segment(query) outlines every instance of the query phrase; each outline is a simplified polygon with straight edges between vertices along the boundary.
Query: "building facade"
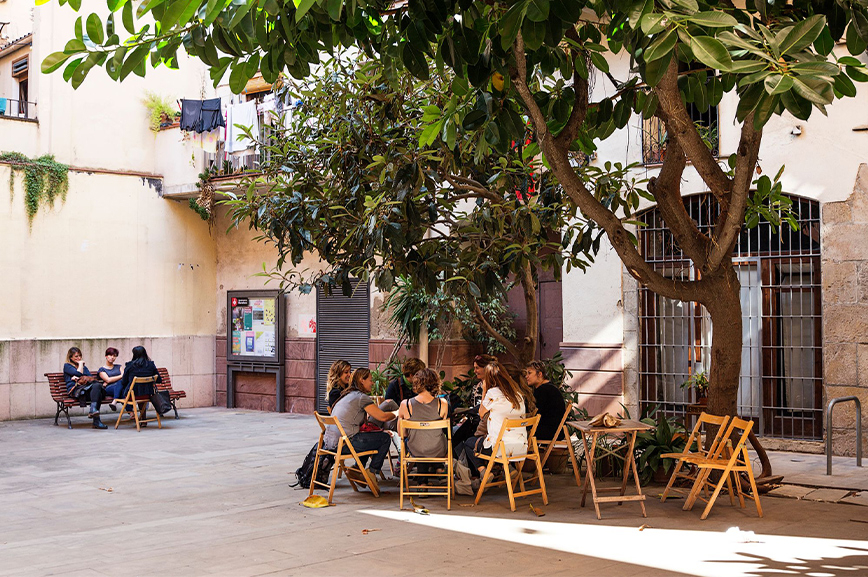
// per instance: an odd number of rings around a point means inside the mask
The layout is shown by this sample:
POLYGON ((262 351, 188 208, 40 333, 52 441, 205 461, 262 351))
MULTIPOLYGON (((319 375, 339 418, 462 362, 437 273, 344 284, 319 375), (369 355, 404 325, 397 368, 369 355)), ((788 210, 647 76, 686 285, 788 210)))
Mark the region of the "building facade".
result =
MULTIPOLYGON (((90 367, 99 367, 105 346, 119 347, 124 361, 133 345, 144 344, 158 364, 169 369, 176 387, 188 390, 187 406, 227 405, 227 291, 272 288, 255 274, 276 261, 274 249, 254 241, 254 232, 233 228, 222 208, 212 229, 186 203, 198 194, 198 175, 205 167, 228 172, 239 162, 255 170, 256 155, 240 161, 221 153, 207 153, 175 126, 152 133, 143 100, 149 92, 170 100, 222 97, 225 104, 260 99, 271 88, 255 80, 243 95, 232 97, 225 85, 215 89, 200 62, 181 57, 180 71, 158 69, 116 84, 97 68, 76 91, 57 74, 39 75, 39 62, 58 49, 73 27, 75 13, 52 3, 36 8, 14 1, 0 4, 0 22, 10 22, 0 32, 0 104, 0 152, 18 152, 32 159, 48 154, 70 167, 67 197, 27 218, 23 173, 0 161, 0 263, 5 278, 0 293, 0 420, 46 416, 54 411, 43 373, 59 370, 68 347, 80 346, 90 367)), ((799 232, 777 231, 765 224, 742 236, 737 251, 745 327, 740 411, 754 418, 769 445, 817 450, 829 426, 835 427, 836 453, 855 451, 854 412, 843 406, 832 424, 823 422, 822 409, 830 398, 855 393, 868 406, 868 180, 866 90, 834 104, 826 117, 816 114, 807 123, 786 115, 771 119, 765 130, 760 157, 762 171, 773 174, 785 164, 784 187, 798 209, 799 232)), ((690 376, 707 368, 709 321, 699 305, 664 300, 639 288, 606 245, 588 272, 571 271, 557 288, 550 282, 541 292, 545 351, 562 350, 573 382, 589 412, 629 410, 634 416, 652 405, 681 416, 694 401, 679 385, 690 376)), ((292 293, 284 298, 286 324, 284 389, 286 411, 309 413, 315 409, 320 372, 316 336, 317 296, 292 293)), ((665 130, 654 120, 637 117, 601 145, 593 162, 638 163, 641 177, 654 177, 665 154, 665 130)), ((671 240, 653 205, 642 212, 641 250, 663 273, 688 279, 695 273, 671 240)), ((734 151, 738 140, 734 97, 726 94, 717 108, 695 112, 722 160, 734 151)), ((383 296, 372 290, 364 305, 369 309, 370 335, 362 346, 372 367, 388 356, 396 340, 379 312, 383 296)), ((273 376, 240 372, 233 400, 236 406, 265 410, 277 408, 273 376)), ((714 217, 715 208, 696 172, 687 167, 683 185, 684 200, 700 225, 714 217)), ((428 352, 451 375, 467 371, 475 348, 463 342, 449 342, 428 352)), ((613 77, 627 78, 629 61, 624 56, 610 61, 613 77)), ((613 94, 616 89, 601 76, 595 84, 595 98, 613 94)), ((235 181, 229 174, 214 179, 218 189, 229 190, 235 181)), ((313 256, 304 266, 318 266, 313 256)))

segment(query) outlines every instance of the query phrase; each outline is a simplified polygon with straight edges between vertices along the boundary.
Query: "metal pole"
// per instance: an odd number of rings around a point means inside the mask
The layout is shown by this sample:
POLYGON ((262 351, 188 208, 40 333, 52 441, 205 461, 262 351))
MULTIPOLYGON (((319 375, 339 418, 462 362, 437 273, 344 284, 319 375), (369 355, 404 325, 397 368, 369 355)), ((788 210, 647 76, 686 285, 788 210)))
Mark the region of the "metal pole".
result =
POLYGON ((841 397, 830 400, 826 409, 826 422, 827 430, 826 441, 827 475, 832 475, 832 438, 833 434, 832 421, 832 414, 834 406, 840 402, 845 402, 854 401, 856 408, 856 457, 857 467, 862 467, 862 432, 861 403, 860 399, 854 396, 848 396, 846 397, 841 397))

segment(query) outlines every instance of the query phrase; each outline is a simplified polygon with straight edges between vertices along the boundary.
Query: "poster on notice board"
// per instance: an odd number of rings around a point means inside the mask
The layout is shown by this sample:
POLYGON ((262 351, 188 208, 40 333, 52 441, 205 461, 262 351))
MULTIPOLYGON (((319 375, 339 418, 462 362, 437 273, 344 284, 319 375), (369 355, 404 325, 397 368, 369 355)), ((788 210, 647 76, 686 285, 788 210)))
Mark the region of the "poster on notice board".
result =
POLYGON ((279 305, 280 297, 273 291, 263 291, 259 293, 252 291, 229 291, 229 326, 231 337, 229 343, 228 358, 236 360, 279 361, 282 356, 278 345, 282 340, 282 316, 279 305))

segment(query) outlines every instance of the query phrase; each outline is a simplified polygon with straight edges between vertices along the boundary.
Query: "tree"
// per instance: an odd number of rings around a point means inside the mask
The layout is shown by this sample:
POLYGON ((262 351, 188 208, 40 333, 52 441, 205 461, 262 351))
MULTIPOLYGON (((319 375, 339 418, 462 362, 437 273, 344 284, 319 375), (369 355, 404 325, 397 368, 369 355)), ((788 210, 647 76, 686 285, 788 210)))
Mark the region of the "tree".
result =
MULTIPOLYGON (((385 65, 391 79, 404 69, 423 80, 432 74, 428 58, 456 75, 451 91, 461 99, 453 115, 428 120, 442 125, 441 139, 453 130, 500 133, 516 140, 523 137, 507 118, 517 105, 530 120, 538 147, 557 184, 581 213, 601 227, 633 277, 664 297, 702 303, 712 317, 713 336, 709 411, 719 414, 735 414, 741 353, 741 322, 738 281, 732 266, 732 252, 743 223, 756 223, 761 215, 777 223, 775 207, 786 205, 775 182, 753 178, 765 122, 786 112, 802 119, 857 91, 853 82, 868 80, 865 66, 855 57, 864 53, 868 39, 868 0, 775 1, 749 0, 745 9, 727 0, 521 0, 510 2, 462 0, 410 0, 407 4, 378 1, 300 0, 298 5, 271 0, 146 0, 139 5, 138 15, 150 14, 161 25, 135 27, 130 1, 108 0, 110 10, 120 10, 132 40, 122 45, 114 32, 113 17, 105 25, 95 13, 78 22, 75 35, 63 52, 47 56, 42 70, 55 70, 71 59, 63 74, 76 86, 95 65, 104 65, 111 76, 120 79, 132 72, 143 74, 147 55, 153 64, 176 65, 175 53, 181 45, 210 65, 216 83, 228 70, 231 88, 238 92, 259 68, 269 82, 285 67, 295 77, 306 77, 322 51, 353 44, 385 65), (664 122, 668 136, 667 154, 659 175, 647 184, 668 228, 702 275, 696 281, 666 279, 643 259, 623 218, 637 191, 600 197, 589 185, 588 169, 571 164, 569 151, 593 152, 597 140, 606 139, 640 110, 646 118, 656 114, 664 122), (736 151, 723 167, 706 147, 684 104, 713 105, 727 92, 736 92, 741 133, 736 151), (722 208, 710 235, 699 231, 681 202, 680 179, 689 160, 722 208), (589 92, 592 66, 617 87, 616 95, 591 103, 589 92), (619 79, 609 73, 606 56, 623 52, 632 60, 631 77, 619 79), (844 37, 849 56, 834 53, 835 41, 844 37)), ((480 155, 491 152, 490 140, 479 138, 480 155)), ((77 9, 81 0, 67 0, 77 9)))
MULTIPOLYGON (((524 139, 514 142, 471 131, 458 131, 455 126, 442 137, 441 123, 431 123, 419 139, 420 127, 457 105, 459 97, 449 94, 450 79, 436 74, 424 81, 407 75, 389 82, 379 61, 357 62, 355 58, 335 58, 322 63, 321 75, 306 81, 282 80, 278 92, 304 104, 284 117, 284 128, 273 128, 262 175, 247 179, 248 194, 226 201, 235 223, 245 222, 262 233, 259 239, 276 245, 279 255, 276 272, 269 273, 285 286, 309 292, 315 284, 351 291, 350 276, 372 281, 383 291, 391 291, 399 278, 409 279, 412 289, 431 301, 457 300, 449 316, 463 316, 522 364, 532 360, 538 343, 537 278, 539 270, 551 270, 558 279, 564 266, 585 268, 600 243, 601 231, 578 216, 575 207, 552 182, 551 172, 541 172, 538 159, 524 154, 524 139), (509 285, 521 287, 528 324, 525 338, 517 344, 490 316, 492 299, 504 302, 509 285), (308 253, 318 254, 325 266, 311 270, 298 270, 308 253), (492 152, 479 154, 478 138, 490 138, 492 152)), ((621 165, 608 170, 594 169, 600 187, 614 192, 633 186, 621 165)))

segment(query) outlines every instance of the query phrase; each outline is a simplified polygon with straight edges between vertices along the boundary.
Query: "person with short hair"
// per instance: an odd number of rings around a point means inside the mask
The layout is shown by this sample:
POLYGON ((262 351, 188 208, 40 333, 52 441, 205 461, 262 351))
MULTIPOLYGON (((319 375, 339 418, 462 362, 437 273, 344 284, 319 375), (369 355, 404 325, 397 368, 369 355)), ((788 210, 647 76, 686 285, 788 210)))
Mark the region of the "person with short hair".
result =
POLYGON ((395 402, 396 408, 405 400, 414 396, 412 388, 412 380, 416 373, 426 368, 426 364, 421 359, 413 357, 405 360, 402 365, 401 375, 391 381, 388 386, 384 396, 385 401, 391 400, 395 402))
MULTIPOLYGON (((397 415, 393 412, 385 412, 377 407, 370 395, 373 385, 371 371, 366 368, 358 368, 353 372, 349 386, 345 389, 332 409, 332 416, 337 419, 357 452, 376 450, 377 454, 372 457, 367 468, 373 478, 373 483, 377 484, 377 475, 379 475, 391 444, 391 437, 384 431, 362 432, 361 427, 370 417, 383 422, 395 420, 397 415)), ((324 435, 324 444, 327 449, 336 450, 340 437, 340 433, 336 426, 328 425, 324 435)), ((362 456, 360 466, 364 466, 368 459, 362 456)), ((350 453, 349 448, 345 447, 345 453, 350 453)))
POLYGON ((540 419, 536 432, 536 437, 542 440, 550 440, 563 437, 562 432, 558 428, 567 408, 562 393, 551 383, 547 377, 545 364, 540 361, 533 361, 525 368, 525 375, 528 385, 533 388, 533 394, 540 419))
POLYGON ((473 366, 473 370, 474 376, 480 381, 475 385, 471 395, 471 406, 475 406, 479 404, 482 398, 483 381, 484 381, 486 367, 493 362, 497 362, 497 358, 492 355, 486 354, 479 354, 474 357, 473 366))
MULTIPOLYGON (((423 421, 436 421, 448 418, 448 403, 438 396, 441 388, 441 383, 439 377, 435 371, 428 367, 417 372, 412 379, 415 396, 405 400, 401 403, 398 414, 400 431, 400 420, 423 421)), ((427 430, 408 430, 405 441, 407 452, 414 457, 421 458, 438 458, 447 456, 447 440, 442 429, 427 430)), ((417 473, 426 474, 431 472, 433 463, 416 463, 417 473)))
POLYGON ((94 429, 107 429, 106 425, 101 422, 100 415, 100 406, 105 394, 101 382, 93 376, 84 363, 81 350, 77 347, 71 347, 68 351, 63 369, 68 396, 79 401, 81 406, 89 406, 88 417, 92 419, 94 429))
MULTIPOLYGON (((98 369, 97 375, 103 382, 106 396, 116 399, 122 397, 122 385, 120 382, 123 376, 123 367, 119 364, 114 363, 119 355, 118 349, 110 347, 105 350, 105 364, 98 369)), ((113 411, 117 410, 114 401, 108 405, 113 411)))
POLYGON ((352 368, 350 362, 340 359, 333 362, 330 368, 327 379, 327 396, 328 408, 332 409, 344 390, 346 389, 350 382, 352 374, 352 368))

